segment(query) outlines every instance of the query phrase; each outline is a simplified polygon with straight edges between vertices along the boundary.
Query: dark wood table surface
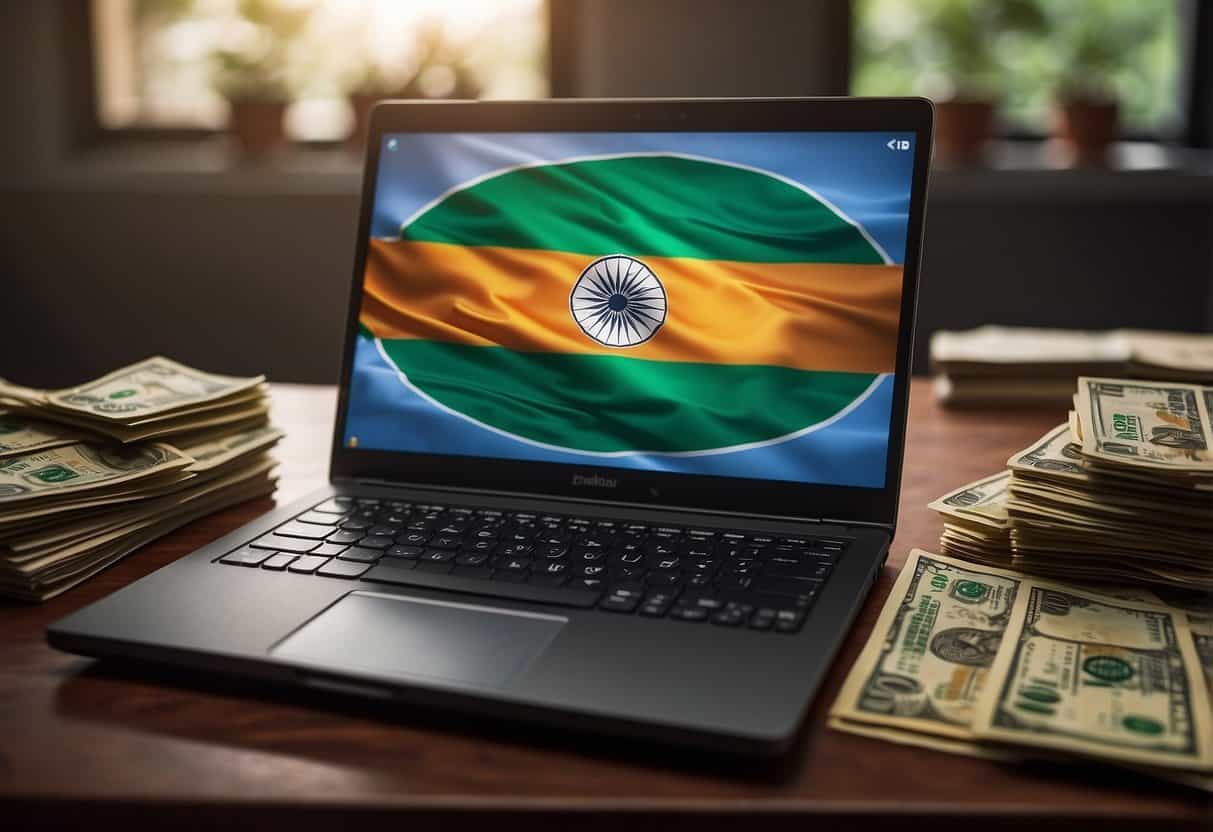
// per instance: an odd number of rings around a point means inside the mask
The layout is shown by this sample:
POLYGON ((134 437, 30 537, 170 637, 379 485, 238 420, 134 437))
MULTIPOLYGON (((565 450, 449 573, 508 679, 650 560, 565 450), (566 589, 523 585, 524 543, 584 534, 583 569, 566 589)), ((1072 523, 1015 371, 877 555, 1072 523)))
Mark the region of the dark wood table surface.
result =
MULTIPOLYGON (((1000 468, 1008 456, 1063 419, 1064 413, 1038 410, 951 412, 936 407, 926 382, 914 382, 898 532, 886 571, 842 651, 790 756, 774 765, 757 765, 458 717, 443 713, 90 660, 51 650, 43 640, 47 623, 109 593, 246 522, 275 505, 269 498, 200 520, 145 549, 72 591, 39 607, 0 603, 0 829, 109 824, 198 828, 259 826, 453 828, 525 821, 539 828, 656 828, 684 822, 688 828, 811 828, 813 821, 839 821, 866 827, 990 829, 1097 824, 1101 827, 1213 828, 1213 804, 1208 797, 1110 769, 1073 765, 1019 767, 963 758, 838 733, 825 727, 826 711, 864 640, 910 547, 934 548, 941 525, 925 503, 948 490, 1000 468)), ((333 388, 274 385, 275 420, 289 432, 278 453, 282 463, 278 500, 285 503, 324 483, 334 404, 333 388)))

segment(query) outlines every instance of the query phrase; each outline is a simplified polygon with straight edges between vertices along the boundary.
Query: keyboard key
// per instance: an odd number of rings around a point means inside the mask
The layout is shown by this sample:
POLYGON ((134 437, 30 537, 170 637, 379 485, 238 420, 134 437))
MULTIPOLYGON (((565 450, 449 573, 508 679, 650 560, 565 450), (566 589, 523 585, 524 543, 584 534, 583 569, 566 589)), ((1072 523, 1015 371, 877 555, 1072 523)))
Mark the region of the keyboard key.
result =
POLYGON ((606 582, 605 578, 599 577, 574 577, 570 584, 571 587, 588 591, 601 593, 606 587, 606 582))
POLYGON ((363 536, 362 532, 349 530, 339 529, 328 536, 326 540, 331 543, 338 544, 350 544, 358 542, 363 536))
POLYGON ((642 581, 647 571, 641 567, 617 566, 610 570, 612 578, 619 582, 631 580, 634 581, 642 581))
POLYGON ((682 573, 666 571, 658 571, 654 570, 649 572, 645 578, 645 583, 651 586, 673 586, 679 583, 682 573))
POLYGON ((536 573, 530 575, 528 579, 529 584, 540 586, 557 587, 564 585, 569 579, 567 575, 563 574, 536 573))
POLYGON ((743 591, 749 589, 752 583, 753 578, 743 575, 727 575, 720 578, 716 581, 716 585, 722 591, 743 591))
POLYGON ((275 555, 275 551, 252 548, 245 546, 230 553, 221 558, 220 562, 227 564, 240 565, 253 567, 258 566, 270 557, 275 555))
POLYGON ((666 615, 676 596, 676 592, 666 592, 658 591, 649 593, 642 601, 639 611, 641 615, 652 617, 660 617, 666 615))
POLYGON ((398 535, 394 538, 396 543, 408 546, 422 546, 428 542, 430 536, 427 532, 415 530, 409 530, 398 535))
POLYGON ((278 571, 285 570, 288 564, 295 560, 296 556, 291 554, 275 554, 266 560, 261 564, 261 568, 269 570, 278 571))
POLYGON ((747 626, 752 629, 759 630, 768 630, 773 627, 775 619, 774 610, 758 610, 751 615, 747 626))
POLYGON ((796 595, 815 592, 818 581, 787 579, 776 577, 769 577, 764 575, 756 578, 751 586, 756 592, 780 595, 796 595))
POLYGON ((274 535, 285 535, 289 537, 306 537, 310 540, 322 540, 332 532, 332 526, 322 526, 311 523, 299 523, 292 519, 290 523, 285 523, 274 530, 274 535))
POLYGON ((344 560, 354 561, 367 564, 376 562, 383 554, 382 550, 365 548, 358 546, 349 548, 339 556, 339 559, 344 560))
POLYGON ((314 507, 311 511, 334 514, 343 514, 348 511, 352 503, 351 498, 341 497, 336 497, 328 500, 314 507))
POLYGON ((716 625, 733 627, 738 626, 745 622, 746 617, 738 612, 726 610, 722 610, 711 616, 711 622, 716 625))
POLYGON ((384 550, 385 556, 410 560, 415 560, 423 554, 424 549, 418 546, 398 545, 393 545, 384 550))
POLYGON ((525 583, 531 574, 527 571, 513 571, 497 569, 493 571, 492 580, 510 583, 525 583))
POLYGON ((371 568, 371 564, 339 559, 334 559, 317 569, 315 574, 322 576, 348 579, 357 578, 371 568))
POLYGON ((370 520, 366 519, 352 518, 340 522, 340 528, 353 531, 365 531, 371 528, 375 524, 370 520))
POLYGON ((487 580, 491 578, 492 572, 490 568, 483 566, 458 566, 457 564, 452 573, 453 575, 482 580, 487 580))
POLYGON ((772 563, 768 561, 763 567, 762 574, 763 578, 784 578, 794 580, 821 580, 828 576, 832 566, 824 563, 789 564, 772 563))
POLYGON ((393 538, 385 535, 376 535, 372 534, 361 539, 358 543, 359 546, 367 548, 384 549, 394 544, 393 538))
POLYGON ((312 550, 309 554, 326 557, 337 556, 347 549, 348 547, 344 545, 335 544, 326 542, 312 550))
POLYGON ((434 562, 447 563, 453 561, 458 554, 453 550, 447 549, 425 549, 419 559, 424 562, 434 562))
POLYGON ((631 613, 639 604, 641 600, 641 593, 624 589, 612 589, 607 596, 599 605, 600 609, 616 612, 631 613))
POLYGON ((521 558, 504 558, 498 560, 495 565, 497 569, 516 572, 523 571, 527 571, 531 568, 532 560, 521 558))
POLYGON ((364 580, 482 595, 581 608, 590 608, 596 605, 602 592, 579 587, 547 587, 528 584, 504 583, 495 579, 487 581, 451 574, 433 574, 412 570, 400 569, 386 561, 382 561, 363 576, 364 580))
POLYGON ((489 554, 480 552, 462 552, 455 557, 455 562, 458 566, 467 567, 483 567, 487 569, 487 564, 489 560, 489 554))
POLYGON ((381 502, 378 498, 373 498, 364 497, 355 499, 356 504, 361 507, 378 507, 381 502))
POLYGON ((450 573, 454 565, 452 561, 435 561, 419 560, 414 563, 417 571, 430 573, 445 574, 450 573))
POLYGON ((697 607, 683 607, 679 606, 672 609, 669 614, 670 618, 683 621, 702 621, 707 619, 709 614, 707 610, 701 609, 697 607))
POLYGON ((441 549, 457 549, 463 541, 461 537, 450 535, 440 535, 433 536, 428 543, 429 547, 441 549))
POLYGON ((523 557, 528 556, 533 551, 534 547, 528 543, 508 543, 497 547, 496 553, 502 556, 511 557, 523 557))
POLYGON ((392 537, 400 533, 402 529, 402 525, 396 524, 379 523, 367 530, 367 535, 382 535, 392 537))
POLYGON ((775 617, 775 631, 782 633, 793 633, 800 630, 806 616, 804 612, 800 610, 779 610, 775 617))
POLYGON ((319 545, 319 541, 299 538, 294 538, 270 533, 248 544, 255 548, 268 549, 299 554, 307 553, 319 545))
POLYGON ((321 525, 334 526, 341 521, 341 516, 314 510, 305 513, 296 518, 297 522, 321 525))
POLYGON ((299 557, 288 566, 288 572, 312 574, 315 570, 329 562, 328 558, 313 556, 299 557))

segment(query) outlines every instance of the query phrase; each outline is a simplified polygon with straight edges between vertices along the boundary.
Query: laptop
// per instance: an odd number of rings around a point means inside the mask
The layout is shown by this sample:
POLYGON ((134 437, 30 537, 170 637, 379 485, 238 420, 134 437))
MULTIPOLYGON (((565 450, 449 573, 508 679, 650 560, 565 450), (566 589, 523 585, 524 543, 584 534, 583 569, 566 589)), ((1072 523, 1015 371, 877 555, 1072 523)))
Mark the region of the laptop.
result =
POLYGON ((740 755, 774 756, 788 748, 839 644, 883 565, 896 524, 919 257, 931 142, 932 106, 921 98, 382 103, 371 122, 328 486, 282 507, 50 626, 51 645, 90 656, 130 659, 740 755))

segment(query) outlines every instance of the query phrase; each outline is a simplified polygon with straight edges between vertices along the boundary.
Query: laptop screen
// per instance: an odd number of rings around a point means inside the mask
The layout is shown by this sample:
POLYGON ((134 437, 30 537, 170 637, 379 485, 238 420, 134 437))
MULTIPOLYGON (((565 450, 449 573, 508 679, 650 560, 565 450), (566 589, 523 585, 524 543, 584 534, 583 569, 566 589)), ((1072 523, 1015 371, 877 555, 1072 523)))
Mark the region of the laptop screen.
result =
POLYGON ((826 132, 388 134, 382 136, 342 442, 346 448, 562 463, 677 473, 874 488, 885 486, 915 143, 914 133, 826 132))

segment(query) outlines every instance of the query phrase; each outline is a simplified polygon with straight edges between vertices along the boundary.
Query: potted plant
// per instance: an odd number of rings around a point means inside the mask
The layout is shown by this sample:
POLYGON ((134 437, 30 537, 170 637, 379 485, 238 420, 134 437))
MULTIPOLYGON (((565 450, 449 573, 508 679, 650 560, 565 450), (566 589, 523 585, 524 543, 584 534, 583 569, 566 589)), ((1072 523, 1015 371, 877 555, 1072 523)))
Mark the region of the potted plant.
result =
POLYGON ((214 58, 217 66, 215 88, 226 100, 230 108, 229 131, 240 151, 249 158, 262 159, 269 156, 285 142, 284 118, 290 96, 280 68, 264 58, 252 58, 239 52, 223 50, 215 53, 214 58))
POLYGON ((291 97, 287 77, 288 54, 292 43, 305 27, 313 10, 308 6, 285 6, 270 0, 240 0, 229 37, 225 39, 226 46, 212 54, 214 88, 228 102, 230 109, 229 130, 240 150, 249 158, 265 158, 285 142, 284 116, 291 97))
POLYGON ((981 162, 985 144, 992 135, 1005 73, 1005 68, 995 47, 1005 35, 1030 33, 1043 27, 1043 17, 1034 0, 1002 0, 998 2, 973 2, 969 0, 938 0, 929 4, 916 34, 916 47, 931 67, 929 74, 942 93, 935 102, 936 114, 935 142, 937 158, 946 165, 973 165, 981 162))
MULTIPOLYGON (((1124 55, 1140 42, 1151 38, 1162 21, 1160 16, 1145 10, 1134 14, 1122 14, 1112 18, 1102 17, 1094 21, 1081 15, 1071 15, 1054 21, 1060 62, 1059 77, 1054 95, 1055 133, 1069 163, 1077 165, 1098 165, 1106 163, 1109 149, 1120 133, 1120 110, 1116 76, 1124 69, 1124 55)), ((1131 12, 1134 4, 1127 4, 1124 11, 1131 12)))

